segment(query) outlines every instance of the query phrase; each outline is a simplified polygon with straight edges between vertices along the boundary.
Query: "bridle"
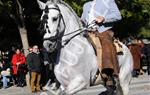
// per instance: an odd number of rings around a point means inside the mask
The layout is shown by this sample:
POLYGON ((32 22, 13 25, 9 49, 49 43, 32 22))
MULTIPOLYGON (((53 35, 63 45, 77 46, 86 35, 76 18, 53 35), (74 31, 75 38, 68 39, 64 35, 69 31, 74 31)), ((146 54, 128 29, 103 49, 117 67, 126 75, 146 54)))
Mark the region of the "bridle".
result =
POLYGON ((94 23, 96 23, 94 21, 90 24, 82 28, 80 28, 74 31, 67 34, 64 34, 66 27, 66 26, 63 16, 59 7, 56 3, 54 6, 56 7, 48 8, 48 7, 47 5, 43 11, 45 12, 45 13, 42 20, 40 27, 42 29, 39 29, 43 32, 41 33, 45 33, 47 30, 50 34, 50 32, 49 28, 47 24, 48 24, 47 19, 48 21, 48 16, 49 10, 56 10, 60 13, 59 18, 58 27, 60 27, 61 20, 61 18, 64 25, 64 28, 62 32, 60 34, 60 32, 57 27, 57 31, 56 35, 48 38, 43 38, 43 41, 50 40, 48 41, 59 43, 65 42, 64 45, 65 45, 71 41, 71 39, 72 39, 78 35, 79 35, 90 28, 91 27, 93 26, 89 26, 94 23), (63 37, 66 36, 71 35, 72 34, 76 34, 71 37, 63 41, 62 40, 63 37), (43 26, 46 25, 46 27, 43 26), (78 32, 79 31, 81 32, 78 32))
POLYGON ((60 14, 58 18, 59 18, 59 20, 57 29, 56 33, 57 31, 56 35, 48 38, 43 38, 44 42, 45 40, 49 40, 53 42, 56 41, 61 40, 62 37, 64 33, 66 26, 65 21, 64 23, 64 19, 60 10, 59 6, 57 4, 53 5, 56 7, 48 8, 48 7, 47 5, 43 11, 46 13, 44 15, 41 23, 44 23, 42 24, 47 26, 42 28, 45 29, 41 32, 45 33, 47 30, 50 34, 51 30, 50 32, 48 25, 46 24, 48 24, 47 19, 48 21, 48 16, 49 10, 57 10, 60 14), (58 28, 60 27, 61 20, 62 20, 64 27, 64 28, 60 34, 60 32, 58 28))

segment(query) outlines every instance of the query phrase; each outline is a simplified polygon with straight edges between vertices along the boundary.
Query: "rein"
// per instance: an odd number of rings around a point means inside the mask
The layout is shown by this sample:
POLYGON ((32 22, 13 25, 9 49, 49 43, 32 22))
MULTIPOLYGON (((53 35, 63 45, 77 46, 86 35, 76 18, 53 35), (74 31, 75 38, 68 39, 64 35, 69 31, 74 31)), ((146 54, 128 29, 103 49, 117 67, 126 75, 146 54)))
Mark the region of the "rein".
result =
POLYGON ((61 42, 65 42, 65 44, 64 45, 67 45, 71 41, 71 39, 73 39, 75 37, 86 31, 86 30, 91 29, 95 25, 95 21, 93 21, 94 22, 84 27, 71 32, 71 33, 68 33, 64 35, 60 35, 60 36, 52 36, 52 37, 50 37, 43 40, 57 41, 57 40, 61 42), (57 39, 61 39, 62 37, 67 36, 76 33, 76 32, 80 31, 80 32, 72 36, 72 37, 69 38, 69 39, 63 41, 61 41, 57 39), (93 24, 93 25, 92 24, 93 24), (92 25, 92 26, 91 25, 92 25), (90 27, 89 27, 90 26, 90 27))

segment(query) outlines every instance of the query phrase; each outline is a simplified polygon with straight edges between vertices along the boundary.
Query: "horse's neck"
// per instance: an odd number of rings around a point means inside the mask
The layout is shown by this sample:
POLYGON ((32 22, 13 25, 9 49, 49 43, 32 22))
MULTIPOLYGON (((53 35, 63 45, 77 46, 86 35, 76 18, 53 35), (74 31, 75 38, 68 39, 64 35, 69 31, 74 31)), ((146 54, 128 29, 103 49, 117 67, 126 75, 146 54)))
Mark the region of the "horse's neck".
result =
MULTIPOLYGON (((59 7, 60 7, 61 12, 63 16, 64 21, 66 26, 65 30, 64 35, 72 32, 79 29, 80 27, 79 20, 68 7, 64 5, 60 5, 59 7)), ((73 33, 73 34, 66 36, 64 36, 62 40, 65 40, 71 37, 77 33, 73 33)))

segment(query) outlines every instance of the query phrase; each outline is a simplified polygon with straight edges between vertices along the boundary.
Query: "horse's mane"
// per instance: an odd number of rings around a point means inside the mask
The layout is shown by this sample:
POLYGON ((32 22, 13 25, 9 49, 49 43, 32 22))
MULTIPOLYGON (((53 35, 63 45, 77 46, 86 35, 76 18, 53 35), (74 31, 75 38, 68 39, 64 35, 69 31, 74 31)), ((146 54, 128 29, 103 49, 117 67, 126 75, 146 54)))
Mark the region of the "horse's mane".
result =
POLYGON ((82 26, 81 22, 75 11, 74 11, 70 5, 61 0, 60 0, 61 2, 60 3, 64 5, 69 8, 69 9, 73 14, 76 18, 78 23, 79 23, 80 26, 82 26))
POLYGON ((82 24, 79 18, 76 13, 72 8, 70 5, 65 2, 61 0, 59 0, 55 2, 48 1, 46 2, 47 6, 49 4, 53 4, 53 3, 57 4, 61 4, 65 6, 72 12, 76 19, 79 24, 79 26, 82 26, 82 24))

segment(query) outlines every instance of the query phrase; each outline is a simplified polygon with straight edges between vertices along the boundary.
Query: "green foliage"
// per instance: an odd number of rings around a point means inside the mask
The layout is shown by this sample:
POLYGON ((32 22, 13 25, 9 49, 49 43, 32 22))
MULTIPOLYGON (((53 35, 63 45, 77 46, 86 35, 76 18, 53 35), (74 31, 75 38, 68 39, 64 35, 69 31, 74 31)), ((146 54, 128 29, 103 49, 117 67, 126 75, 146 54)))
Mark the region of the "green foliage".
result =
POLYGON ((84 3, 90 0, 63 0, 66 2, 70 5, 71 5, 71 7, 75 10, 79 17, 80 15, 81 17, 82 12, 82 8, 84 3))
MULTIPOLYGON (((150 14, 150 1, 148 0, 116 0, 117 4, 119 8, 123 18, 122 21, 117 24, 116 23, 115 29, 120 37, 123 37, 131 35, 142 35, 146 37, 150 37, 150 18, 149 20, 150 14)), ((38 10, 31 7, 34 6, 38 6, 35 4, 37 4, 36 0, 29 0, 28 3, 27 1, 28 0, 20 0, 18 1, 22 1, 22 4, 24 6, 25 12, 26 17, 30 18, 30 21, 34 21, 32 22, 37 23, 38 21, 39 15, 36 11, 38 10), (26 1, 27 3, 25 5, 23 2, 24 2, 26 1)), ((75 10, 79 17, 80 15, 81 17, 83 5, 84 3, 90 1, 88 0, 63 0, 66 2, 75 10)), ((0 12, 1 14, 2 10, 8 10, 6 11, 10 14, 15 14, 14 9, 15 9, 12 2, 16 0, 0 0, 0 12)), ((44 0, 40 0, 42 1, 44 0)))
POLYGON ((0 12, 3 10, 7 10, 7 12, 11 12, 12 10, 12 0, 7 0, 3 1, 5 0, 0 0, 0 12))
POLYGON ((150 23, 149 25, 150 21, 149 17, 150 15, 150 4, 149 0, 117 0, 117 3, 120 9, 123 19, 117 26, 118 26, 117 29, 120 33, 117 33, 123 38, 125 36, 133 35, 135 36, 139 35, 138 36, 150 37, 150 23))
POLYGON ((2 1, 0 1, 0 5, 3 5, 2 1))
MULTIPOLYGON (((118 6, 120 10, 121 14, 123 18, 123 20, 117 24, 116 23, 115 29, 118 33, 118 36, 122 37, 122 38, 127 36, 134 35, 141 35, 145 37, 150 37, 149 33, 150 31, 150 25, 148 23, 150 22, 149 18, 150 14, 150 1, 148 0, 116 0, 118 6)), ((74 10, 75 10, 79 17, 80 16, 81 16, 83 5, 84 3, 90 1, 88 0, 63 0, 66 2, 70 5, 71 5, 74 10)))

